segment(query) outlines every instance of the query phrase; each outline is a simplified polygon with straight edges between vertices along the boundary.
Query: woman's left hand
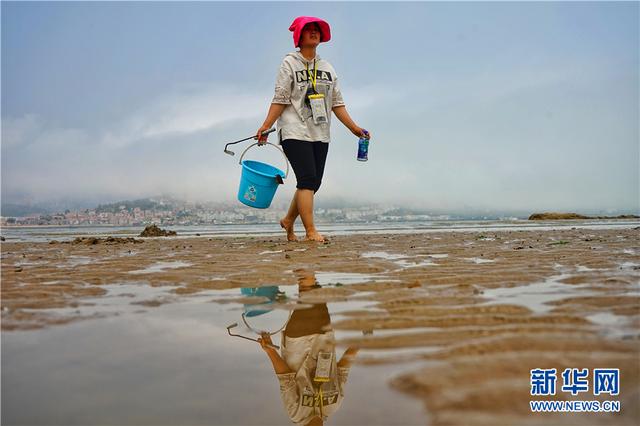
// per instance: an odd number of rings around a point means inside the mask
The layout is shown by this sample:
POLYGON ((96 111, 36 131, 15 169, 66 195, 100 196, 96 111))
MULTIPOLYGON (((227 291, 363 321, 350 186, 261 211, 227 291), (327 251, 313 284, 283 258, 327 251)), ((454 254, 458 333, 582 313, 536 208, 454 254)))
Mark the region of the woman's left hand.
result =
POLYGON ((268 351, 266 352, 273 350, 273 344, 270 335, 267 333, 262 333, 260 338, 257 339, 261 346, 263 350, 268 351))
POLYGON ((351 130, 354 135, 359 138, 366 137, 364 138, 371 139, 371 133, 366 130, 363 128, 356 126, 351 130))

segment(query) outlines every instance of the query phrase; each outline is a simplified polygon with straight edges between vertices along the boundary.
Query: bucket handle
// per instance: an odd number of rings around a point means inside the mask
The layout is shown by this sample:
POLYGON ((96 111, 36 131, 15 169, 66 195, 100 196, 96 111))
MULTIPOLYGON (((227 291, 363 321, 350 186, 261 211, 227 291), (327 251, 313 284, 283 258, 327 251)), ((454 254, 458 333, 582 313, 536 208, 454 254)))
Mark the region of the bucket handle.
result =
MULTIPOLYGON (((287 158, 282 149, 276 145, 268 142, 265 144, 260 144, 262 145, 269 145, 273 146, 280 151, 284 158, 286 164, 286 168, 285 179, 287 178, 289 171, 289 163, 287 158)), ((256 142, 248 146, 243 152, 240 158, 239 163, 241 166, 243 158, 247 151, 254 146, 259 145, 259 143, 256 142)), ((284 182, 280 182, 278 183, 282 183, 284 182)))

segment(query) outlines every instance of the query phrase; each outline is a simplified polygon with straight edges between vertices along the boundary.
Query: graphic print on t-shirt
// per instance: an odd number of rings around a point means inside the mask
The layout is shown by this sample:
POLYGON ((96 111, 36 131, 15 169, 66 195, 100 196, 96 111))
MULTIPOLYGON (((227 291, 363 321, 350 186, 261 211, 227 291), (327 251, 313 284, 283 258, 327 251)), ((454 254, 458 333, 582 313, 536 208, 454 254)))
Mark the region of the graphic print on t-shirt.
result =
MULTIPOLYGON (((317 80, 322 81, 333 82, 332 76, 330 72, 317 69, 317 80)), ((309 81, 309 76, 306 69, 299 71, 295 71, 296 83, 300 83, 309 81)))
MULTIPOLYGON (((307 407, 320 407, 320 400, 319 395, 307 394, 303 394, 302 397, 301 405, 307 407)), ((339 395, 337 391, 334 390, 327 393, 323 393, 322 406, 328 406, 334 404, 338 401, 338 397, 339 395)))

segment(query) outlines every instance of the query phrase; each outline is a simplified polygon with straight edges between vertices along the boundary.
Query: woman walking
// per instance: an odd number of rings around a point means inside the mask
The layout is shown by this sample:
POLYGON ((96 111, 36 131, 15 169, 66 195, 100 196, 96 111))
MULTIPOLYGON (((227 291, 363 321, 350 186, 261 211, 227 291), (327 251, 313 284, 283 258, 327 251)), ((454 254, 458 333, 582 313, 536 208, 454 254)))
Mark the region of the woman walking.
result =
POLYGON ((297 181, 296 190, 287 214, 279 223, 286 231, 288 241, 297 241, 294 231, 295 220, 300 216, 306 232, 306 239, 321 242, 326 240, 316 229, 313 216, 314 196, 321 184, 330 140, 331 111, 356 137, 370 137, 370 133, 357 125, 348 114, 341 94, 337 76, 331 64, 316 53, 317 46, 322 42, 328 42, 331 37, 329 24, 324 20, 314 17, 301 16, 295 19, 289 29, 293 34, 294 45, 298 50, 286 55, 280 66, 275 87, 275 93, 266 118, 254 137, 261 144, 265 144, 268 138, 260 133, 272 127, 277 120, 278 140, 294 171, 297 181))

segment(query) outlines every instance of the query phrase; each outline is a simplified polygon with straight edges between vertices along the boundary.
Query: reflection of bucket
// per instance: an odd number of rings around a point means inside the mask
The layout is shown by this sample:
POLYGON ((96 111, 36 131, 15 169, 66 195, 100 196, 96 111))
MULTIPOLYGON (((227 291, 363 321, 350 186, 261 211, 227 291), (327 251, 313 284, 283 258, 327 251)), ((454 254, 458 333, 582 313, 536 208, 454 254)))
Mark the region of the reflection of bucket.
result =
MULTIPOLYGON (((271 335, 275 335, 284 329, 290 317, 290 312, 286 314, 286 319, 281 324, 278 319, 278 315, 274 316, 279 328, 274 331, 272 326, 271 331, 261 328, 268 324, 273 325, 274 318, 272 314, 265 317, 261 317, 259 321, 255 318, 271 312, 272 312, 276 303, 281 302, 287 299, 286 294, 279 290, 279 286, 265 286, 263 287, 241 288, 241 294, 245 296, 266 298, 268 300, 257 303, 245 303, 242 319, 247 328, 259 335, 265 333, 271 335)), ((279 310, 283 313, 287 311, 279 310)))
POLYGON ((248 288, 241 288, 241 294, 245 296, 254 297, 263 297, 269 299, 267 301, 256 304, 244 304, 244 309, 245 313, 248 317, 252 317, 261 315, 271 311, 272 309, 269 305, 275 302, 279 298, 283 298, 284 293, 280 292, 278 286, 264 286, 266 287, 248 288))
POLYGON ((279 184, 287 177, 289 168, 288 161, 286 173, 275 167, 261 162, 248 160, 242 160, 248 149, 258 144, 253 144, 244 151, 240 159, 240 163, 242 167, 241 179, 238 194, 238 200, 244 204, 251 207, 264 209, 269 207, 274 197, 279 184))

